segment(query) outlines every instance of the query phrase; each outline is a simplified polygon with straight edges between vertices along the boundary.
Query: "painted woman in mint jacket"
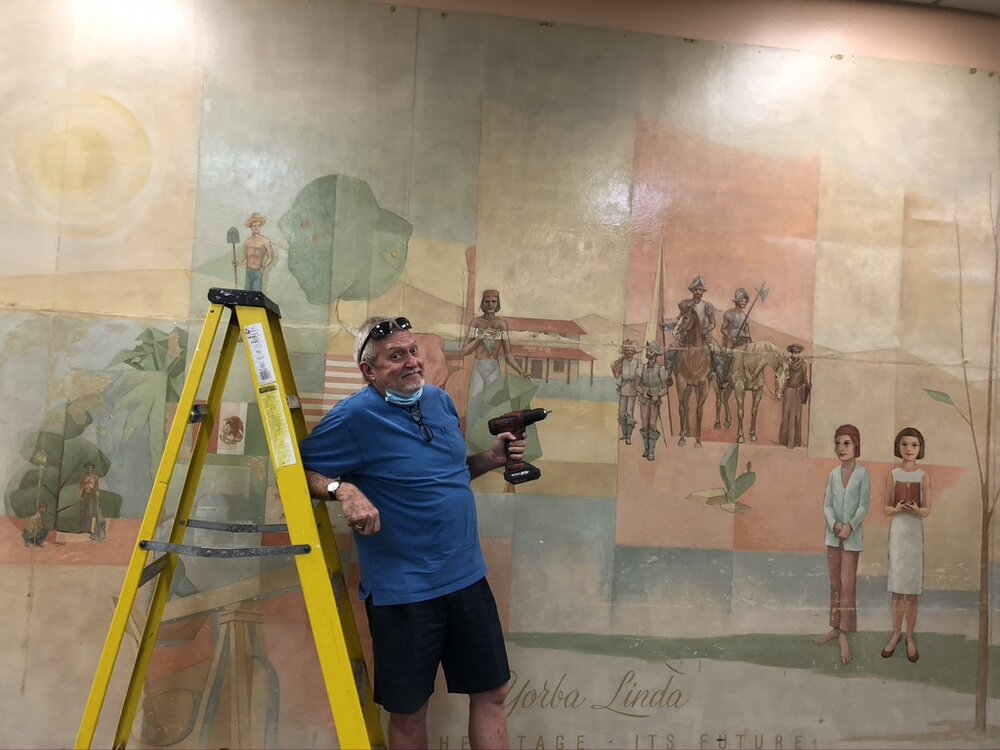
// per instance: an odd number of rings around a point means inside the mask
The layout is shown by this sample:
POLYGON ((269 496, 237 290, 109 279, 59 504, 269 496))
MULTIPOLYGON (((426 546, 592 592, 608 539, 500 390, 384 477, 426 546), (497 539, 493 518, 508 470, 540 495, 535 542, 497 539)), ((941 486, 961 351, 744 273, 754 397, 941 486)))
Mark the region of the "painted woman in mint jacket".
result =
POLYGON ((870 509, 870 479, 867 470, 856 462, 861 453, 860 431, 854 425, 846 424, 837 428, 835 435, 835 451, 840 464, 831 471, 827 484, 824 501, 824 513, 826 524, 825 540, 830 577, 830 632, 816 639, 817 644, 825 644, 836 639, 839 645, 841 662, 846 665, 853 659, 847 634, 857 631, 856 593, 858 559, 863 546, 863 522, 870 509))

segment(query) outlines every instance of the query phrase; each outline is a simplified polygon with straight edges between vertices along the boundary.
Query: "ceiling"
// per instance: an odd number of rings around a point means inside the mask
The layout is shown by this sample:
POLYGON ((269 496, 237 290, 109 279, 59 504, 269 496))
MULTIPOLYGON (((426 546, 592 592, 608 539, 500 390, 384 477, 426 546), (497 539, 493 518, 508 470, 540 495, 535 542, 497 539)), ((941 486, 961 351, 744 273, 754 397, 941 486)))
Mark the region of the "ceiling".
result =
POLYGON ((952 9, 972 11, 996 15, 1000 15, 1000 0, 893 0, 897 2, 904 2, 912 4, 933 6, 952 9))

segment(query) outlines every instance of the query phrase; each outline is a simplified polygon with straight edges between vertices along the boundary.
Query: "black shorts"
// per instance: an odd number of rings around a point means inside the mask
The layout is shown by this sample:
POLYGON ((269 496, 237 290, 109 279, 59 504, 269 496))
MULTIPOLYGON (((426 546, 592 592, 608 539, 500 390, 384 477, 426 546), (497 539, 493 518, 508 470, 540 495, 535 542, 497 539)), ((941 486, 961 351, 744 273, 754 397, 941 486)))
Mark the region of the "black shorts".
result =
POLYGON ((365 603, 373 645, 374 669, 374 699, 390 713, 407 714, 417 712, 433 694, 438 665, 442 664, 449 693, 481 693, 501 687, 511 678, 502 630, 494 598, 487 582, 484 578, 464 589, 438 598, 414 604, 375 606, 369 596, 365 603))

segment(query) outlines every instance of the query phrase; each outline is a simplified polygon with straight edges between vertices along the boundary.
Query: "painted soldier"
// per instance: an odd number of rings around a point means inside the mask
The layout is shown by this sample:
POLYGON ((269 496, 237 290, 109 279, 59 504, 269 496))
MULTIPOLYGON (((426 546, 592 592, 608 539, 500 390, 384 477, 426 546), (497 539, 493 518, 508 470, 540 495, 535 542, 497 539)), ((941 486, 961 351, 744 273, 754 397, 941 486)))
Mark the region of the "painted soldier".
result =
POLYGON ((749 295, 745 288, 738 288, 735 293, 733 299, 734 307, 724 312, 722 328, 723 348, 731 350, 752 342, 749 319, 746 309, 750 299, 749 295))
MULTIPOLYGON (((719 374, 722 381, 722 364, 719 346, 712 333, 716 327, 716 308, 702 297, 708 290, 702 275, 697 275, 692 281, 688 288, 693 296, 678 303, 679 310, 682 315, 689 310, 693 310, 699 321, 706 344, 711 352, 713 369, 719 374)), ((676 348, 672 348, 666 353, 665 362, 668 370, 672 372, 675 368, 676 356, 676 348)))
POLYGON ((619 397, 618 421, 621 433, 619 439, 624 440, 626 445, 631 445, 631 436, 636 424, 635 413, 635 407, 638 393, 636 379, 641 362, 634 357, 637 352, 635 341, 629 339, 625 339, 620 349, 622 356, 611 363, 611 370, 616 380, 616 387, 619 397))
POLYGON ((663 348, 658 342, 650 341, 645 346, 646 361, 639 366, 635 381, 638 393, 637 398, 639 404, 641 425, 640 431, 644 441, 644 450, 643 457, 650 461, 655 460, 655 448, 661 433, 657 429, 661 423, 660 411, 662 400, 669 387, 669 375, 666 367, 658 363, 658 359, 663 353, 663 348))

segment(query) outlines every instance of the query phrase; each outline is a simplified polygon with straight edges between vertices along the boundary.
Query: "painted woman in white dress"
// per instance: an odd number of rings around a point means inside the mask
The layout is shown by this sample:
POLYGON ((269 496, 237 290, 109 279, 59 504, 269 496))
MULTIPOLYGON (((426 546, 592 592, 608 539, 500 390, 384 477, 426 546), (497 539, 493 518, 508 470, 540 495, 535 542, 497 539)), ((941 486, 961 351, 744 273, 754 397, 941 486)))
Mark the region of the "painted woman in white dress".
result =
POLYGON ((894 455, 902 460, 902 465, 893 469, 888 480, 884 506, 884 513, 890 517, 888 575, 887 587, 892 596, 891 602, 893 631, 881 654, 882 658, 890 658, 901 640, 905 621, 906 653, 909 662, 916 662, 919 658, 914 636, 918 607, 918 597, 922 592, 923 570, 923 520, 931 513, 930 479, 925 471, 917 467, 916 462, 924 457, 925 449, 924 437, 917 428, 907 427, 898 433, 895 439, 894 455))

